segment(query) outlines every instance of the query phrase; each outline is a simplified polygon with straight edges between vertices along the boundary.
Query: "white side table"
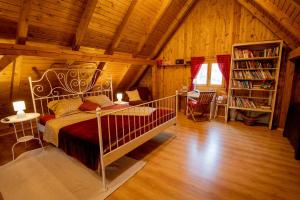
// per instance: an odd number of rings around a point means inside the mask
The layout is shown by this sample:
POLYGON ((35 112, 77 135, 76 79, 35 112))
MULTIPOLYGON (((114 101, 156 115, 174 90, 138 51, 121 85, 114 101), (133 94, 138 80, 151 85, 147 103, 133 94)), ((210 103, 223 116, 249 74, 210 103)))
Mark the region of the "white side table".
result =
POLYGON ((119 105, 129 105, 129 102, 123 101, 115 101, 114 104, 119 105))
POLYGON ((32 122, 34 119, 37 126, 37 120, 40 115, 39 113, 26 113, 24 117, 18 119, 16 115, 9 116, 5 118, 1 119, 1 123, 10 124, 12 124, 13 125, 16 138, 17 142, 12 146, 12 150, 13 160, 15 159, 14 154, 14 147, 19 143, 25 142, 32 140, 38 140, 42 148, 43 148, 43 146, 38 129, 36 129, 38 134, 38 137, 34 137, 33 122, 32 122), (31 134, 26 134, 24 128, 24 122, 25 122, 28 121, 30 122, 30 128, 31 134), (19 123, 20 123, 21 127, 22 128, 18 130, 16 124, 19 123))
POLYGON ((226 104, 224 103, 218 103, 217 101, 216 105, 214 118, 216 118, 218 113, 219 107, 221 107, 219 106, 224 107, 224 112, 225 116, 224 114, 225 122, 227 122, 228 113, 227 112, 227 102, 226 104))

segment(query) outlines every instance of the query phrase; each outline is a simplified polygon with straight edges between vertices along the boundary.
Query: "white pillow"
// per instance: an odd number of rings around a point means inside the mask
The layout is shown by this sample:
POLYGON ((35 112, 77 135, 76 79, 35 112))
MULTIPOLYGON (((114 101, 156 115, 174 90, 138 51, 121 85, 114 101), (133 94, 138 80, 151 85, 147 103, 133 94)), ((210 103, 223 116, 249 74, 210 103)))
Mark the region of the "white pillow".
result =
POLYGON ((65 99, 52 101, 47 104, 48 108, 52 110, 54 113, 56 118, 58 118, 67 115, 79 112, 78 108, 82 103, 82 102, 81 98, 75 98, 73 99, 65 99))
POLYGON ((100 105, 102 107, 104 107, 114 105, 112 101, 105 95, 99 95, 97 96, 89 96, 85 97, 85 100, 87 100, 100 105))
POLYGON ((129 99, 129 101, 140 101, 141 99, 137 89, 136 89, 132 91, 126 91, 126 93, 129 99))

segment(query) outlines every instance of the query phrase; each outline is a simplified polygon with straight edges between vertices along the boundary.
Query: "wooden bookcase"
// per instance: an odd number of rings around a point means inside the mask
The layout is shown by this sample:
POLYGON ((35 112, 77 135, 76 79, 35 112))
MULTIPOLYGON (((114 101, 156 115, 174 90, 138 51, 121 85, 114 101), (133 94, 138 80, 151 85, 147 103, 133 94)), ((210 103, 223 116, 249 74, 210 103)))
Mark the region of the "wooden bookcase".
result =
POLYGON ((260 113, 265 113, 268 115, 269 121, 268 125, 270 130, 272 128, 273 118, 276 99, 277 89, 280 69, 283 41, 279 40, 277 41, 269 41, 249 43, 234 44, 232 47, 232 55, 228 96, 228 104, 227 108, 229 114, 231 109, 241 110, 253 115, 260 113))

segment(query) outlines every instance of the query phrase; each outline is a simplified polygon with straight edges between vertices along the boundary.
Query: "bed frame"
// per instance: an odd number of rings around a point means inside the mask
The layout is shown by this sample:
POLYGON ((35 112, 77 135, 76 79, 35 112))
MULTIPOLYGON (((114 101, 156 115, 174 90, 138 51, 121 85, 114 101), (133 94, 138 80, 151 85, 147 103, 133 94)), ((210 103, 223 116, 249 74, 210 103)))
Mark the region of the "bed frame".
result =
MULTIPOLYGON (((102 176, 103 190, 107 189, 106 184, 105 167, 152 138, 167 128, 175 124, 176 125, 178 101, 178 92, 174 95, 138 105, 104 114, 103 115, 100 108, 96 109, 96 114, 98 126, 99 144, 100 151, 98 171, 102 176), (109 144, 110 152, 104 153, 102 137, 102 132, 101 117, 105 116, 110 117, 121 116, 123 121, 124 111, 125 113, 129 108, 132 113, 147 107, 150 107, 158 109, 162 109, 172 111, 161 116, 152 123, 156 123, 156 127, 150 127, 150 124, 146 124, 142 127, 136 129, 136 123, 134 119, 134 127, 129 126, 129 136, 134 133, 135 135, 134 139, 129 137, 129 141, 124 141, 124 127, 122 127, 123 135, 123 144, 118 143, 122 138, 118 138, 118 134, 116 134, 116 142, 113 143, 110 139, 110 130, 108 130, 109 136, 109 144), (146 127, 150 130, 137 136, 137 132, 146 127), (158 120, 163 120, 163 123, 158 124, 158 120), (113 144, 115 148, 111 148, 113 144)), ((29 81, 34 111, 43 114, 50 114, 50 111, 47 107, 48 102, 55 100, 98 95, 105 94, 113 100, 112 78, 110 76, 109 78, 102 76, 102 71, 95 69, 83 69, 79 68, 75 69, 66 69, 55 68, 46 70, 39 80, 33 80, 29 76, 29 81), (99 75, 97 82, 92 78, 94 74, 99 75)), ((39 123, 38 127, 41 132, 45 131, 43 126, 39 123)), ((139 120, 143 117, 150 117, 148 116, 139 116, 139 120)))

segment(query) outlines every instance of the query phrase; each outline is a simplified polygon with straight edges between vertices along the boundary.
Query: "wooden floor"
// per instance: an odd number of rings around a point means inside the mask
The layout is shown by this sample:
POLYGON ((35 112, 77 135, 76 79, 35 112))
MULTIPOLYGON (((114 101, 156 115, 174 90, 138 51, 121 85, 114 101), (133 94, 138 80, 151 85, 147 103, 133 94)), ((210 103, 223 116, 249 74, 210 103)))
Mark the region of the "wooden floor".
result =
MULTIPOLYGON (((108 200, 145 199, 153 199, 157 200, 164 199, 198 199, 227 199, 231 200, 236 199, 257 199, 261 200, 274 199, 300 200, 300 161, 294 160, 293 150, 287 139, 282 137, 281 133, 276 131, 270 131, 265 127, 250 127, 237 122, 224 123, 220 120, 208 122, 195 122, 186 119, 184 115, 180 115, 177 126, 171 127, 159 136, 130 153, 130 156, 148 161, 146 166, 132 178, 110 196, 108 200), (176 139, 172 136, 176 134, 176 139)), ((9 140, 3 145, 4 137, 0 138, 1 146, 1 154, 0 163, 5 163, 10 155, 10 147, 9 140), (4 153, 4 145, 9 150, 4 153)))

